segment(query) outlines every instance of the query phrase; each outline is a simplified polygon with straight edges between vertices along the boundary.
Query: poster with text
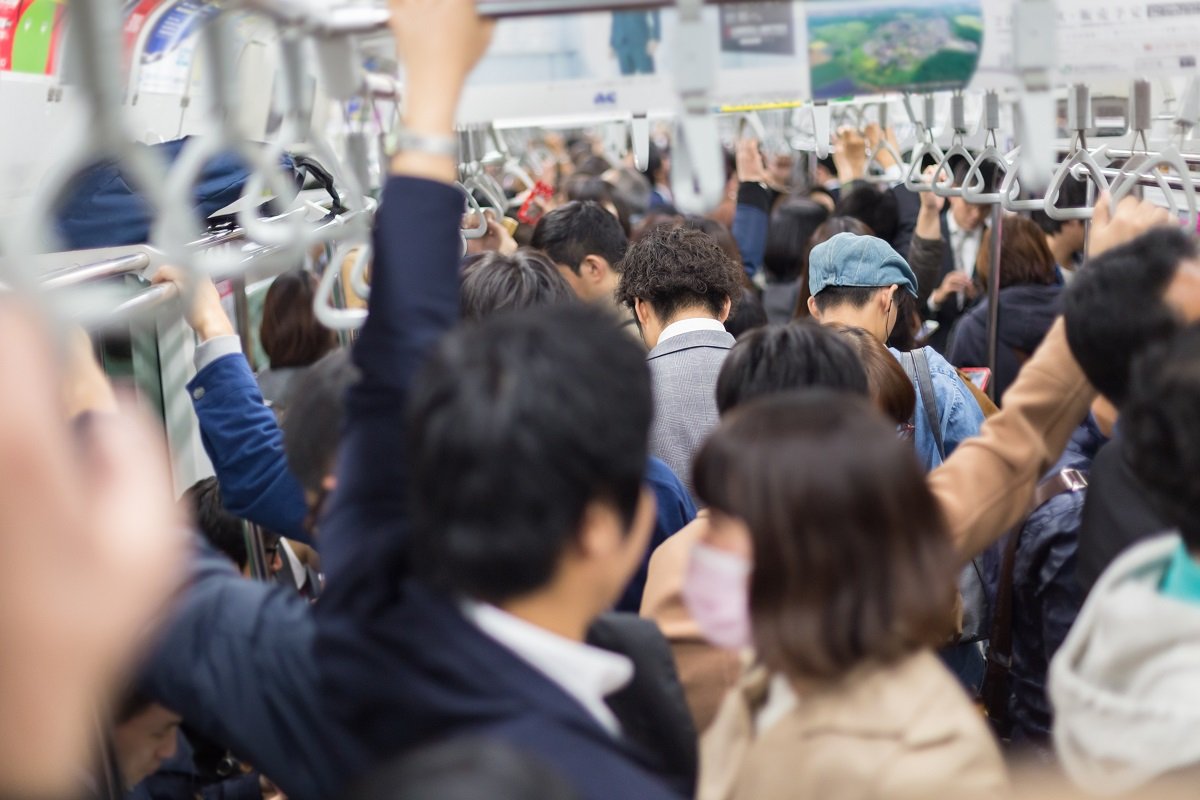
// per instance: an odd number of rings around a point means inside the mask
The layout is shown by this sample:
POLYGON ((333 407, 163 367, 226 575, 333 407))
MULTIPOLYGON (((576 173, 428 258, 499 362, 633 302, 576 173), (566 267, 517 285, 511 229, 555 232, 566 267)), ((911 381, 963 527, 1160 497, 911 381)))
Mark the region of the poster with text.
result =
POLYGON ((937 2, 930 0, 883 0, 879 2, 846 2, 823 0, 807 3, 808 48, 812 98, 829 99, 891 91, 929 91, 965 88, 978 66, 984 39, 984 18, 979 0, 937 2))
POLYGON ((158 17, 146 38, 141 52, 137 91, 176 94, 183 94, 189 85, 194 58, 199 41, 198 35, 205 21, 219 10, 203 0, 177 0, 174 6, 158 17))

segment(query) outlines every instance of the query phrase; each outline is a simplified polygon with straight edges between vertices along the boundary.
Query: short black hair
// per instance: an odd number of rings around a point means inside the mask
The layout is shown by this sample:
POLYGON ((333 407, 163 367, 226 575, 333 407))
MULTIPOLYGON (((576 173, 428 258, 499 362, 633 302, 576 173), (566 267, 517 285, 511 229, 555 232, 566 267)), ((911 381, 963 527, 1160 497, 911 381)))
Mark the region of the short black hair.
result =
MULTIPOLYGON (((1088 206, 1087 196, 1088 181, 1068 175, 1061 187, 1057 201, 1055 205, 1060 208, 1080 208, 1088 206)), ((1048 235, 1054 235, 1060 232, 1063 225, 1063 221, 1051 218, 1044 210, 1033 210, 1030 218, 1048 235)))
POLYGON ((1128 397, 1132 364, 1151 344, 1171 338, 1182 326, 1179 315, 1165 303, 1165 294, 1182 261, 1197 258, 1197 245, 1193 238, 1179 228, 1155 228, 1124 245, 1112 249, 1090 260, 1079 270, 1064 295, 1064 313, 1067 337, 1072 353, 1092 385, 1119 409, 1128 397))
POLYGON ((351 360, 349 351, 341 349, 327 355, 298 377, 287 414, 283 422, 285 451, 289 469, 307 491, 319 494, 326 477, 333 471, 340 442, 346 392, 353 383, 357 382, 359 373, 351 360))
POLYGON ((868 303, 875 294, 886 287, 828 286, 813 297, 818 309, 823 313, 828 309, 845 306, 855 309, 861 309, 868 303))
POLYGON ((796 198, 787 201, 774 210, 770 218, 763 257, 763 267, 769 277, 778 282, 797 280, 803 272, 811 246, 813 236, 818 229, 829 217, 829 213, 825 207, 807 198, 796 198))
POLYGON ((856 181, 843 189, 835 210, 835 215, 856 218, 869 226, 876 236, 887 242, 892 242, 896 237, 900 222, 898 204, 895 196, 890 189, 880 187, 864 181, 856 181))
POLYGON ((770 325, 753 330, 740 338, 724 361, 717 380, 716 399, 719 413, 724 415, 735 407, 757 397, 815 387, 844 391, 866 397, 869 393, 867 375, 855 350, 839 334, 810 320, 798 320, 786 325, 770 325))
POLYGON ((1151 347, 1135 364, 1130 399, 1120 415, 1124 453, 1148 498, 1170 524, 1178 528, 1188 549, 1194 553, 1200 552, 1200 486, 1195 478, 1200 472, 1200 327, 1193 325, 1171 340, 1151 347))
POLYGON ((637 299, 648 302, 662 321, 667 322, 680 310, 692 306, 702 306, 715 316, 719 315, 726 301, 736 304, 741 295, 743 268, 728 257, 713 238, 706 233, 680 226, 661 225, 651 229, 627 251, 616 299, 632 308, 637 299))
POLYGON ((628 239, 619 221, 599 203, 592 201, 573 201, 547 214, 540 219, 533 233, 530 246, 546 253, 554 263, 566 265, 578 274, 584 258, 589 255, 602 256, 614 270, 620 269, 628 247, 628 239))
POLYGON ((665 160, 670 156, 669 151, 661 148, 657 145, 651 142, 649 149, 646 169, 642 172, 650 181, 653 184, 655 177, 659 170, 663 168, 665 160))
POLYGON ((386 763, 353 786, 344 796, 344 800, 525 800, 575 800, 579 796, 560 776, 537 759, 501 741, 475 738, 463 738, 450 740, 406 753, 386 763))
POLYGON ((584 510, 595 501, 611 503, 627 525, 632 520, 639 499, 645 467, 652 410, 650 382, 644 350, 622 331, 608 312, 578 304, 505 313, 452 332, 438 348, 413 387, 408 426, 412 506, 412 560, 417 577, 444 591, 497 604, 538 589, 550 581, 564 551, 573 544, 584 510))
POLYGON ((242 571, 249 561, 243 520, 228 512, 223 506, 219 483, 215 477, 209 477, 194 484, 184 492, 183 499, 200 533, 215 549, 230 558, 242 571))
POLYGON ((735 306, 735 310, 727 319, 724 324, 726 331, 736 338, 743 334, 768 324, 768 318, 763 304, 757 292, 748 288, 743 288, 741 298, 735 306))
POLYGON ((611 204, 616 212, 617 219, 627 239, 632 234, 632 208, 628 200, 613 186, 602 178, 589 176, 578 173, 566 181, 566 193, 568 201, 593 202, 599 203, 602 207, 606 204, 611 204))
POLYGON ((523 249, 510 256, 493 252, 484 254, 467 262, 463 269, 460 302, 463 320, 478 321, 501 311, 530 307, 575 302, 576 296, 553 262, 538 250, 523 249))

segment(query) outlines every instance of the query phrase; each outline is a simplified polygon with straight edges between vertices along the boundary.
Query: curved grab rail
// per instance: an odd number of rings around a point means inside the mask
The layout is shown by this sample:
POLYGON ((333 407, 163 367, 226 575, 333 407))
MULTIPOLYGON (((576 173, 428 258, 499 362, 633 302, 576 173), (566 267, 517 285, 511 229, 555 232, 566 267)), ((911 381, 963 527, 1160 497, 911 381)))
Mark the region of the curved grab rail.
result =
POLYGON ((954 186, 954 177, 949 167, 950 160, 957 156, 965 159, 972 169, 975 159, 962 143, 961 139, 957 137, 952 145, 944 154, 931 178, 932 192, 938 196, 946 198, 963 196, 963 186, 954 186), (949 180, 944 182, 939 177, 944 173, 948 175, 949 180))
POLYGON ((354 248, 359 247, 351 273, 364 271, 373 256, 373 246, 367 241, 347 241, 334 251, 319 282, 313 302, 314 314, 322 325, 333 330, 349 330, 361 327, 367 317, 368 312, 364 309, 345 309, 337 308, 334 299, 334 288, 341 274, 341 266, 345 259, 349 257, 354 248))
POLYGON ((1143 177, 1153 176, 1171 204, 1173 213, 1178 215, 1179 211, 1173 192, 1157 168, 1161 166, 1171 166, 1182 179, 1181 186, 1186 202, 1186 215, 1183 225, 1188 232, 1196 230, 1198 214, 1196 190, 1186 163, 1177 149, 1172 147, 1160 153, 1150 156, 1130 171, 1122 170, 1122 175, 1114 180, 1110 187, 1110 200, 1113 210, 1133 189, 1143 177))
POLYGON ((1014 158, 1013 168, 1009 169, 1005 176, 1000 189, 1001 205, 1004 210, 1010 212, 1042 211, 1045 207, 1044 198, 1034 198, 1020 199, 1021 190, 1019 180, 1019 158, 1022 147, 1018 146, 1008 154, 1014 158))
POLYGON ((1015 172, 1014 167, 1018 151, 1014 150, 1007 154, 1002 153, 996 145, 990 145, 981 152, 974 161, 963 181, 961 197, 969 203, 984 205, 994 205, 1002 203, 1003 194, 1001 190, 984 192, 984 179, 981 169, 982 165, 989 161, 996 164, 1004 173, 1006 179, 1010 172, 1015 172))
POLYGON ((1094 207, 1076 208, 1060 208, 1056 206, 1060 192, 1068 177, 1073 177, 1077 179, 1089 178, 1094 182, 1101 193, 1109 191, 1109 183, 1092 152, 1084 148, 1078 148, 1060 166, 1053 176, 1045 195, 1044 210, 1049 218, 1060 221, 1079 220, 1090 220, 1094 213, 1094 207))
POLYGON ((878 159, 881 152, 887 152, 894 161, 895 166, 900 169, 903 175, 905 162, 901 154, 889 137, 888 112, 888 102, 885 100, 878 103, 878 123, 880 127, 881 135, 879 146, 870 149, 866 166, 868 180, 883 182, 889 180, 887 175, 889 168, 883 166, 878 159), (876 167, 881 174, 871 175, 871 166, 876 167))
POLYGON ((484 238, 488 232, 488 223, 484 210, 481 206, 471 190, 465 185, 459 183, 459 188, 464 192, 467 213, 473 213, 477 215, 479 221, 477 225, 472 228, 462 230, 462 237, 473 240, 484 238))
POLYGON ((945 156, 930 134, 913 150, 912 159, 905 177, 904 184, 910 191, 921 192, 928 192, 934 190, 934 184, 932 178, 928 181, 923 181, 920 177, 923 172, 921 165, 926 155, 933 156, 937 161, 939 165, 944 161, 945 156))

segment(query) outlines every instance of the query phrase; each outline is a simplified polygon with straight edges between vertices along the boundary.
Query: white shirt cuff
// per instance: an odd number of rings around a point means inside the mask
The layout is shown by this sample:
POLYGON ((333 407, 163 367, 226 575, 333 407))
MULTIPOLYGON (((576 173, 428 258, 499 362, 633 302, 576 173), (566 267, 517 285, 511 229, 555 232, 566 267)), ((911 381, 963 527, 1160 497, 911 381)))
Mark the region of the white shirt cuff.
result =
POLYGON ((222 357, 242 353, 240 336, 235 335, 225 335, 215 337, 197 346, 194 353, 194 364, 197 372, 199 372, 222 357))

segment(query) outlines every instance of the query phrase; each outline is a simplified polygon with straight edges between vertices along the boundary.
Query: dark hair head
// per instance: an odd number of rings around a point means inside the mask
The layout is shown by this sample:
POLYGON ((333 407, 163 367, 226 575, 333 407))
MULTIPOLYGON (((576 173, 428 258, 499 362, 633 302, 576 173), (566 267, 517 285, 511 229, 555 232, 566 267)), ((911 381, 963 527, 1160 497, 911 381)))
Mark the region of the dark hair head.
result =
POLYGON ((865 661, 892 663, 922 647, 938 645, 945 637, 954 581, 954 557, 939 505, 928 487, 912 447, 897 436, 893 425, 861 398, 835 392, 818 390, 757 399, 725 417, 699 453, 694 471, 697 492, 707 506, 746 522, 753 539, 754 569, 750 581, 750 608, 757 655, 770 670, 801 679, 837 679, 865 661))
POLYGON ((816 387, 823 387, 865 396, 869 393, 867 377, 853 349, 834 332, 812 321, 798 321, 787 325, 772 325, 755 329, 740 338, 724 361, 717 380, 716 397, 719 412, 723 415, 735 407, 761 396, 816 387))
POLYGON ((709 235, 717 244, 730 260, 739 265, 743 264, 741 253, 736 241, 727 227, 718 221, 697 215, 686 215, 680 224, 683 227, 702 232, 709 235))
MULTIPOLYGON (((834 216, 829 218, 818 227, 811 237, 809 244, 809 250, 841 233, 852 233, 856 235, 874 235, 873 231, 862 221, 853 217, 843 216, 834 216)), ((808 300, 811 295, 809 290, 807 252, 800 278, 800 289, 794 314, 797 319, 810 317, 810 312, 808 306, 808 300)))
POLYGON ((1197 258, 1197 246, 1193 237, 1176 228, 1157 228, 1088 261, 1064 293, 1064 313, 1067 338, 1074 357, 1093 386, 1119 409, 1128 397, 1132 362, 1152 344, 1170 338, 1182 325, 1179 315, 1165 303, 1165 294, 1182 261, 1197 258))
POLYGON ((296 271, 278 275, 269 287, 264 300, 260 330, 260 340, 272 368, 306 367, 314 363, 337 346, 338 342, 335 332, 321 325, 315 316, 314 303, 317 281, 310 272, 296 271))
POLYGON ((646 168, 643 172, 653 185, 660 170, 662 170, 669 156, 669 151, 664 150, 651 142, 649 150, 646 168))
POLYGON ((454 739, 405 754, 387 763, 351 788, 343 800, 577 800, 578 795, 559 775, 534 758, 499 740, 471 739, 454 739))
POLYGON ((873 336, 861 328, 844 325, 834 325, 829 327, 842 336, 853 347, 866 373, 869 392, 877 408, 898 424, 905 424, 911 420, 915 411, 916 397, 914 387, 895 357, 873 336))
POLYGON ((289 469, 307 491, 320 494, 325 479, 333 470, 340 441, 345 395, 350 386, 358 380, 358 372, 352 363, 348 350, 338 350, 324 357, 300 377, 295 387, 288 413, 284 421, 284 445, 289 469))
POLYGON ((477 321, 502 311, 529 307, 576 302, 576 296, 553 262, 540 251, 525 249, 509 256, 491 252, 469 261, 463 269, 460 301, 463 320, 477 321))
POLYGON ((823 313, 829 309, 845 306, 855 309, 860 309, 867 305, 873 296, 888 287, 862 287, 840 286, 827 286, 814 297, 818 309, 823 313))
POLYGON ((717 317, 728 300, 734 303, 741 297, 741 265, 735 263, 722 251, 713 238, 702 232, 682 227, 659 226, 648 231, 642 239, 630 247, 623 265, 617 299, 632 308, 636 299, 648 302, 662 321, 669 322, 677 312, 690 307, 701 306, 717 317))
MULTIPOLYGON (((1054 285, 1057 281, 1055 258, 1046 242, 1044 233, 1035 223, 1023 217, 1010 215, 1002 221, 1000 288, 1018 285, 1054 285)), ((981 242, 977 278, 987 284, 991 261, 991 229, 984 230, 981 242)))
MULTIPOLYGON (((961 156, 953 156, 949 161, 949 173, 953 180, 953 185, 957 187, 964 186, 972 165, 971 161, 961 156)), ((995 163, 989 159, 980 165, 979 174, 982 179, 982 186, 981 191, 988 192, 997 190, 996 180, 997 172, 995 163)), ((938 176, 939 182, 945 181, 945 174, 938 176)))
POLYGON ((614 270, 620 269, 621 261, 625 257, 628 241, 619 221, 600 204, 590 201, 582 202, 576 201, 567 204, 543 216, 534 230, 531 246, 546 253, 553 262, 567 266, 578 274, 584 258, 593 255, 604 258, 614 270))
POLYGON ((226 511, 223 505, 218 481, 214 476, 197 482, 184 492, 183 500, 200 533, 213 548, 230 558, 243 571, 248 563, 248 557, 243 520, 226 511))
POLYGON ((726 331, 736 338, 752 330, 759 328, 768 324, 768 318, 762 302, 756 291, 743 287, 740 301, 734 305, 734 310, 727 319, 724 324, 726 331))
POLYGON ((1191 326, 1172 340, 1152 346, 1135 364, 1131 395, 1121 414, 1121 425, 1126 456, 1152 504, 1163 514, 1167 522, 1179 529, 1189 550, 1194 553, 1200 552, 1200 486, 1195 478, 1200 472, 1200 326, 1191 326))
POLYGON ((889 189, 865 182, 855 182, 842 190, 834 215, 858 219, 870 228, 877 237, 887 242, 894 241, 899 227, 899 210, 895 196, 889 189))
POLYGON ((638 503, 645 465, 651 412, 650 382, 644 352, 604 311, 578 305, 531 309, 498 316, 454 331, 443 341, 416 383, 409 411, 411 492, 414 497, 412 539, 414 569, 420 577, 444 590, 495 603, 536 590, 552 578, 564 550, 572 545, 586 507, 596 501, 611 503, 628 524, 638 503))
POLYGON ((632 231, 631 217, 632 213, 630 203, 612 185, 600 178, 577 174, 566 182, 566 196, 569 201, 588 202, 598 203, 608 211, 607 205, 611 205, 627 239, 632 231))
MULTIPOLYGON (((1055 205, 1060 208, 1080 208, 1088 206, 1087 197, 1088 181, 1068 175, 1061 187, 1057 201, 1055 205)), ((1060 232, 1063 225, 1063 221, 1051 218, 1042 210, 1034 210, 1031 214, 1032 221, 1037 224, 1045 234, 1054 235, 1060 232)))
POLYGON ((829 216, 827 210, 819 204, 806 198, 794 198, 777 207, 771 216, 763 258, 763 266, 769 277, 778 282, 797 280, 804 270, 813 235, 829 216))

